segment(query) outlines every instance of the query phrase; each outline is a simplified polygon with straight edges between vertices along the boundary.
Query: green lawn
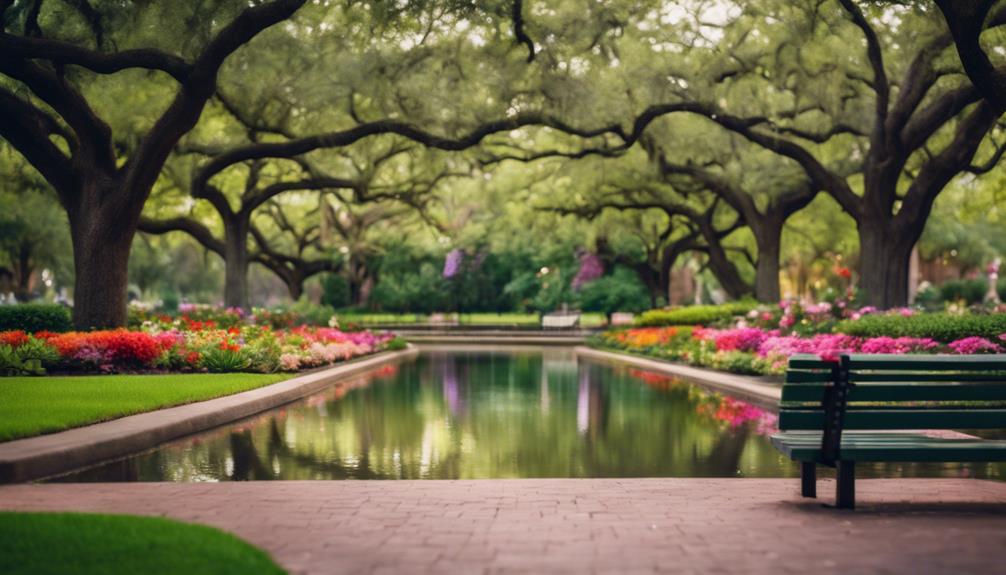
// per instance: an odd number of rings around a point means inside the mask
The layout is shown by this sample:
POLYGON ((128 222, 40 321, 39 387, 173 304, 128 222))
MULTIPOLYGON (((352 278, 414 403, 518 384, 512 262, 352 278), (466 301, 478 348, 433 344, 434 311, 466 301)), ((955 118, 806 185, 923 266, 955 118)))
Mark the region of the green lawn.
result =
MULTIPOLYGON (((460 325, 514 325, 530 327, 540 327, 540 315, 533 313, 473 313, 459 315, 460 325)), ((407 324, 422 324, 428 322, 429 316, 420 314, 368 313, 336 313, 340 323, 345 324, 371 325, 390 324, 400 325, 407 324)), ((581 317, 581 327, 598 327, 605 323, 604 314, 596 313, 584 313, 581 317)))
POLYGON ((19 377, 0 377, 0 441, 48 433, 151 410, 224 396, 274 383, 290 377, 286 374, 257 374, 239 373, 232 374, 111 375, 95 376, 19 377))
POLYGON ((187 524, 161 518, 69 513, 20 513, 0 512, 0 573, 7 575, 99 575, 133 574, 152 575, 237 575, 284 574, 265 552, 227 533, 206 526, 187 524))

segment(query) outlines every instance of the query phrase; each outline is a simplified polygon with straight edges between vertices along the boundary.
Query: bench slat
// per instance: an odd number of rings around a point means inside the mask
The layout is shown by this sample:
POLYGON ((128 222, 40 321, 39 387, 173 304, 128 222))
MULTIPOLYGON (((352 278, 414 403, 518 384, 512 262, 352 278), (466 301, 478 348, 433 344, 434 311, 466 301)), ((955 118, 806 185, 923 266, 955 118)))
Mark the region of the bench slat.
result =
POLYGON ((820 383, 831 382, 833 376, 830 371, 795 370, 791 369, 786 371, 785 379, 785 383, 820 383))
MULTIPOLYGON (((990 461, 1006 461, 1006 441, 965 439, 939 439, 919 434, 871 434, 854 433, 843 436, 840 453, 843 460, 860 461, 924 462, 929 461, 952 462, 990 461)), ((772 444, 790 458, 799 461, 817 461, 820 457, 821 433, 785 433, 772 436, 772 444)))
POLYGON ((850 354, 850 370, 887 370, 942 371, 946 370, 957 371, 992 370, 1006 371, 1006 354, 960 356, 954 355, 870 354, 850 354))
MULTIPOLYGON (((894 384, 856 384, 849 389, 848 402, 940 401, 1006 401, 1006 383, 929 384, 925 383, 912 384, 908 383, 894 384)), ((781 402, 821 402, 828 386, 822 385, 804 384, 806 385, 784 385, 782 392, 781 402)))
POLYGON ((987 371, 965 372, 951 372, 945 371, 941 372, 879 371, 851 371, 849 380, 854 383, 889 382, 993 382, 1006 383, 1006 372, 987 371))
MULTIPOLYGON (((879 408, 867 410, 851 410, 845 414, 843 428, 848 429, 876 430, 899 429, 993 429, 1006 428, 1006 409, 915 409, 893 410, 879 408)), ((824 423, 824 412, 819 409, 803 409, 795 410, 785 409, 780 412, 779 425, 780 430, 822 430, 824 423)))
POLYGON ((811 354, 793 354, 788 361, 788 367, 791 369, 830 369, 835 366, 835 362, 829 362, 822 360, 819 356, 811 354))

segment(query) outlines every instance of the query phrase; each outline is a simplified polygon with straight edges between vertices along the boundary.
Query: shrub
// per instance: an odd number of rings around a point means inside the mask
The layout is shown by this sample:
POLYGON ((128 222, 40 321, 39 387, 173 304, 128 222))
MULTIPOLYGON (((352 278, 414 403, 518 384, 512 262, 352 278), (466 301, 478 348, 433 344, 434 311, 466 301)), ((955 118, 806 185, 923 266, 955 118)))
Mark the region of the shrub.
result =
POLYGON ((862 337, 879 337, 883 336, 896 337, 929 338, 945 343, 973 336, 994 340, 1001 334, 1006 333, 1006 314, 977 314, 955 315, 944 313, 919 313, 910 316, 896 315, 869 315, 853 321, 844 321, 838 324, 836 331, 850 335, 862 337))
POLYGON ((591 312, 600 312, 609 315, 615 312, 639 312, 650 307, 650 298, 645 286, 641 283, 636 275, 629 270, 619 267, 614 274, 597 279, 584 285, 580 293, 581 310, 591 312))
POLYGON ((31 333, 40 331, 59 332, 66 332, 72 330, 72 323, 69 309, 59 304, 19 304, 15 305, 0 306, 0 331, 22 330, 31 333))
POLYGON ((686 325, 709 325, 714 323, 732 319, 736 316, 744 315, 757 308, 757 303, 752 301, 739 301, 718 305, 697 305, 668 310, 651 310, 644 313, 637 319, 636 324, 640 326, 654 327, 659 326, 686 325))
POLYGON ((988 281, 981 279, 973 279, 971 280, 951 280, 944 283, 939 287, 939 292, 943 301, 948 302, 954 302, 963 300, 968 304, 982 303, 988 288, 988 281))
POLYGON ((385 350, 392 351, 397 351, 406 349, 408 345, 407 341, 405 339, 396 336, 388 341, 385 345, 385 350))

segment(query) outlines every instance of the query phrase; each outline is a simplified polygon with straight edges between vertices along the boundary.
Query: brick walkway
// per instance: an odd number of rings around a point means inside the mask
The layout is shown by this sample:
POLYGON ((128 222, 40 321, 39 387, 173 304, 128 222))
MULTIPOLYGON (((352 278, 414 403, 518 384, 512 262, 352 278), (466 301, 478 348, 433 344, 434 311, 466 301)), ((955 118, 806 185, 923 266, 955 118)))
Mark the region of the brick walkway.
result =
MULTIPOLYGON (((316 482, 266 482, 211 484, 153 484, 149 483, 20 485, 0 487, 0 508, 26 510, 72 510, 164 515, 226 529, 266 549, 292 573, 522 573, 526 572, 675 573, 982 573, 1006 573, 1006 484, 971 480, 865 480, 859 482, 860 510, 837 512, 796 496, 797 481, 772 479, 669 479, 593 480, 541 480, 316 482)), ((818 490, 830 501, 832 483, 822 482, 818 490)))

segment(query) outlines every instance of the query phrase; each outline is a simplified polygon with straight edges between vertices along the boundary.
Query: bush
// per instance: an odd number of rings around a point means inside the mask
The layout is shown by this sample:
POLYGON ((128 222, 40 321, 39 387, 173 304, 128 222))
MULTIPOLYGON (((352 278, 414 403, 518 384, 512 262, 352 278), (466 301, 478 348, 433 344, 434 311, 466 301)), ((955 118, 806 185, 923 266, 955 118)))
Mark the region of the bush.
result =
POLYGON ((919 313, 910 316, 894 315, 869 315, 856 320, 843 321, 837 326, 836 331, 850 335, 862 337, 878 337, 882 336, 899 337, 929 338, 945 343, 973 336, 996 340, 999 335, 1006 333, 1006 314, 994 314, 984 315, 978 314, 956 315, 944 313, 919 313))
POLYGON ((586 284, 580 292, 581 310, 591 312, 599 312, 609 315, 615 312, 638 312, 650 307, 650 298, 645 286, 639 281, 638 277, 629 270, 620 267, 615 270, 614 274, 600 278, 586 284))
POLYGON ((59 304, 17 304, 0 306, 0 331, 12 331, 19 330, 31 333, 40 331, 65 332, 72 330, 72 323, 69 309, 59 304))
POLYGON ((385 350, 390 351, 398 351, 406 349, 409 345, 405 339, 396 336, 390 340, 385 344, 385 350))
POLYGON ((972 280, 951 280, 944 283, 939 287, 939 292, 941 297, 944 302, 955 302, 963 300, 968 304, 974 304, 982 302, 988 289, 988 281, 981 279, 974 279, 972 280))
POLYGON ((700 305, 684 307, 670 310, 651 310, 644 313, 636 320, 636 325, 647 327, 682 325, 702 325, 707 326, 714 323, 731 319, 737 316, 746 314, 757 307, 757 303, 752 301, 740 301, 717 305, 700 305))

